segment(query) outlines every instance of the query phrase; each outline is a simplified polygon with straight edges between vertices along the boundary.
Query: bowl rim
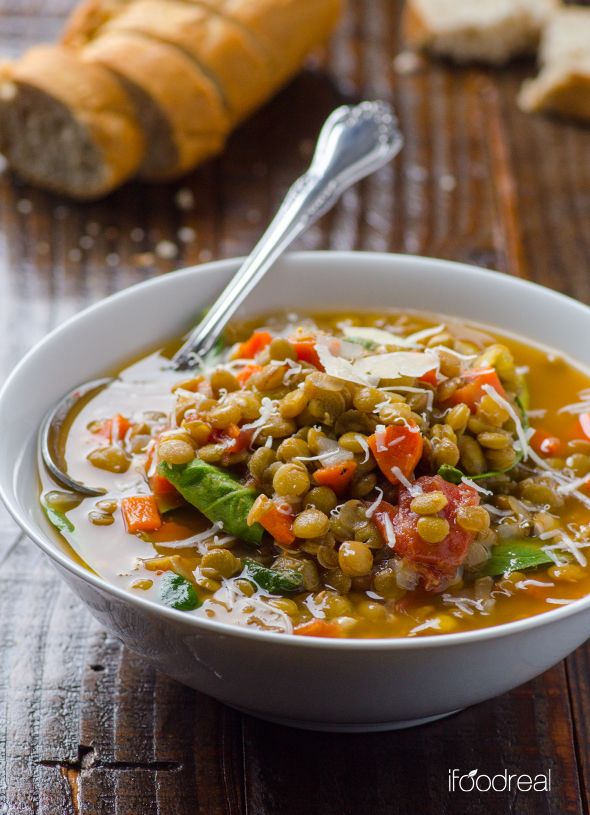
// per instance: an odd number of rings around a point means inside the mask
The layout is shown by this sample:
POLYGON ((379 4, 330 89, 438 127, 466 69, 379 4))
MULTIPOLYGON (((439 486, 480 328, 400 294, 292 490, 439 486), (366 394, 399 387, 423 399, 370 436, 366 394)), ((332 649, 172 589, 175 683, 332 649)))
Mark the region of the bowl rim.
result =
MULTIPOLYGON (((56 564, 99 591, 104 592, 147 613, 194 630, 203 629, 219 635, 253 639, 287 647, 339 650, 410 650, 460 646, 518 634, 523 631, 556 623, 590 608, 590 594, 565 605, 516 621, 464 632, 413 637, 371 638, 344 638, 302 637, 276 632, 268 632, 196 616, 158 604, 113 584, 79 564, 64 551, 60 550, 40 528, 21 515, 14 490, 14 498, 0 480, 0 498, 14 520, 32 541, 56 564)), ((567 307, 582 312, 590 321, 590 307, 573 298, 537 283, 508 274, 456 261, 410 254, 344 250, 288 252, 282 260, 321 263, 328 257, 338 260, 361 256, 364 262, 379 261, 397 262, 416 268, 425 263, 474 278, 488 279, 499 276, 503 282, 524 293, 532 287, 559 301, 567 307)), ((31 348, 11 371, 0 390, 0 404, 8 396, 14 382, 42 347, 65 330, 85 320, 89 314, 109 309, 111 303, 132 298, 137 289, 166 287, 171 274, 165 274, 136 283, 88 306, 56 327, 31 348)), ((243 261, 244 257, 233 257, 181 268, 173 273, 173 279, 235 268, 243 261)))

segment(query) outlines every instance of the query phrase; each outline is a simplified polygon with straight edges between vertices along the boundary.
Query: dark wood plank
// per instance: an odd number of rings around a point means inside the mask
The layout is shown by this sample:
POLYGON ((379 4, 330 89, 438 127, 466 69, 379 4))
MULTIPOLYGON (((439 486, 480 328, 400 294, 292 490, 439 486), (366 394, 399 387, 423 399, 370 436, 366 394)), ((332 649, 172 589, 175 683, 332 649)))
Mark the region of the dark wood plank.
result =
MULTIPOLYGON (((398 29, 402 3, 389 0, 349 0, 346 15, 331 47, 273 101, 234 134, 224 155, 176 184, 142 188, 132 184, 101 202, 79 206, 28 187, 7 173, 0 174, 0 379, 37 339, 83 306, 137 281, 185 265, 248 252, 292 181, 305 168, 316 134, 327 113, 339 103, 377 95, 395 102, 407 144, 397 162, 348 193, 338 208, 300 240, 300 247, 415 252, 473 262, 539 281, 590 302, 590 254, 588 129, 519 113, 515 101, 520 83, 533 67, 524 62, 504 71, 458 70, 425 59, 409 74, 395 70, 393 58, 404 46, 398 29)), ((232 711, 160 675, 103 631, 66 589, 34 546, 22 537, 2 509, 0 513, 0 813, 14 815, 185 814, 396 813, 587 815, 590 804, 590 752, 588 674, 590 652, 587 646, 537 680, 502 697, 426 727, 401 733, 349 736, 304 733, 260 722, 232 711), (486 772, 553 772, 551 794, 451 794, 446 785, 451 767, 486 772)), ((54 37, 72 0, 0 0, 0 57, 12 57, 33 42, 54 37)))

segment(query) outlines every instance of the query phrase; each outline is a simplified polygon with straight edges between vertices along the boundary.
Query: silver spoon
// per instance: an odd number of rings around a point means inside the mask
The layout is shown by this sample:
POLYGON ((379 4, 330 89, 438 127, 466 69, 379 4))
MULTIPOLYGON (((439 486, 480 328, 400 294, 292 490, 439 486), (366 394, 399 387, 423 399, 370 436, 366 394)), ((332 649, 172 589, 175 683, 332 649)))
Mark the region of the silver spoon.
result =
MULTIPOLYGON (((257 245, 204 317, 172 359, 171 366, 178 370, 196 368, 201 364, 239 307, 277 259, 298 236, 332 208, 346 190, 390 161, 402 149, 403 141, 393 109, 383 101, 367 101, 354 106, 340 106, 329 116, 321 131, 311 165, 307 172, 295 182, 288 192, 281 207, 257 245)), ((67 394, 45 419, 40 432, 40 451, 46 466, 56 481, 71 490, 87 496, 104 495, 104 490, 87 486, 72 479, 67 475, 65 462, 59 454, 56 442, 65 417, 80 399, 111 381, 107 379, 88 383, 67 394)))

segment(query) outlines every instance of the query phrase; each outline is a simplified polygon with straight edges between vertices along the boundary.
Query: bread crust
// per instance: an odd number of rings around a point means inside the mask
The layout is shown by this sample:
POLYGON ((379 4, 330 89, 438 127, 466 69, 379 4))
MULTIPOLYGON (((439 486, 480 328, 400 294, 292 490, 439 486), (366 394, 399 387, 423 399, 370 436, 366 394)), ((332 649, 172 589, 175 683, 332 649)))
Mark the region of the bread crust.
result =
POLYGON ((112 71, 114 75, 136 87, 157 106, 169 124, 176 152, 174 159, 167 167, 156 158, 161 147, 155 141, 152 133, 146 133, 146 154, 138 175, 149 180, 166 180, 175 178, 222 149, 230 124, 217 90, 209 78, 186 56, 173 47, 137 34, 125 32, 105 32, 86 46, 80 53, 84 60, 101 64, 112 71))
MULTIPOLYGON (((94 183, 82 188, 65 179, 56 177, 37 178, 26 165, 17 167, 18 173, 32 183, 38 183, 59 193, 81 199, 89 199, 102 196, 135 174, 143 156, 144 139, 127 96, 113 77, 99 65, 84 64, 75 53, 58 46, 38 46, 31 49, 9 69, 8 81, 14 86, 15 96, 4 99, 1 119, 10 114, 10 106, 16 104, 17 95, 29 88, 43 94, 63 110, 68 111, 88 141, 89 148, 94 147, 99 164, 96 168, 94 183)), ((3 148, 10 162, 12 151, 4 128, 3 148)), ((7 78, 5 69, 4 74, 5 83, 7 78)), ((69 149, 64 142, 63 149, 69 149)))
POLYGON ((273 89, 273 70, 270 62, 238 25, 200 5, 170 0, 137 0, 112 19, 104 28, 105 32, 118 31, 136 32, 177 47, 195 61, 215 83, 228 109, 232 125, 243 118, 265 101, 273 89))

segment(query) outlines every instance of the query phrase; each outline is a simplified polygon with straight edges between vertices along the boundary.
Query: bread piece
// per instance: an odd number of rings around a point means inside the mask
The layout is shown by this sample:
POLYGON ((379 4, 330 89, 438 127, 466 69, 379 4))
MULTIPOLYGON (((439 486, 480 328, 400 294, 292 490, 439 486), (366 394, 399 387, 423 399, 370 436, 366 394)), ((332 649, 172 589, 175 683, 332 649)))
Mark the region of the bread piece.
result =
POLYGON ((542 29, 552 13, 560 6, 560 0, 407 0, 405 25, 407 38, 415 46, 425 48, 438 55, 447 57, 459 63, 482 62, 497 65, 505 64, 514 57, 535 51, 542 29))
POLYGON ((342 8, 342 0, 199 0, 204 4, 233 20, 252 36, 272 61, 273 65, 275 87, 279 87, 299 71, 310 50, 326 40, 338 21, 342 8))
POLYGON ((175 46, 180 49, 196 63, 216 85, 227 107, 232 125, 244 118, 267 99, 275 87, 274 72, 270 61, 240 27, 226 17, 218 15, 204 6, 173 0, 137 0, 111 19, 103 28, 103 32, 120 31, 136 32, 175 46))
POLYGON ((115 16, 120 13, 131 4, 134 0, 83 0, 75 8, 65 24, 61 39, 62 45, 73 48, 81 48, 96 37, 101 28, 115 16))
POLYGON ((77 199, 92 199, 105 194, 135 173, 143 157, 144 141, 130 101, 110 72, 98 65, 84 63, 75 54, 61 47, 41 46, 32 49, 14 65, 4 69, 0 82, 0 141, 2 150, 13 169, 28 182, 77 199))
POLYGON ((564 8, 552 17, 544 33, 540 51, 541 72, 538 77, 524 83, 519 98, 519 104, 525 111, 540 111, 545 110, 590 121, 590 8, 569 6, 564 8))
POLYGON ((146 139, 145 156, 138 173, 144 180, 159 181, 174 179, 221 150, 229 129, 229 121, 214 83, 200 70, 196 64, 176 48, 134 33, 105 32, 78 52, 87 63, 98 63, 113 72, 135 104, 136 115, 141 123, 146 139))

